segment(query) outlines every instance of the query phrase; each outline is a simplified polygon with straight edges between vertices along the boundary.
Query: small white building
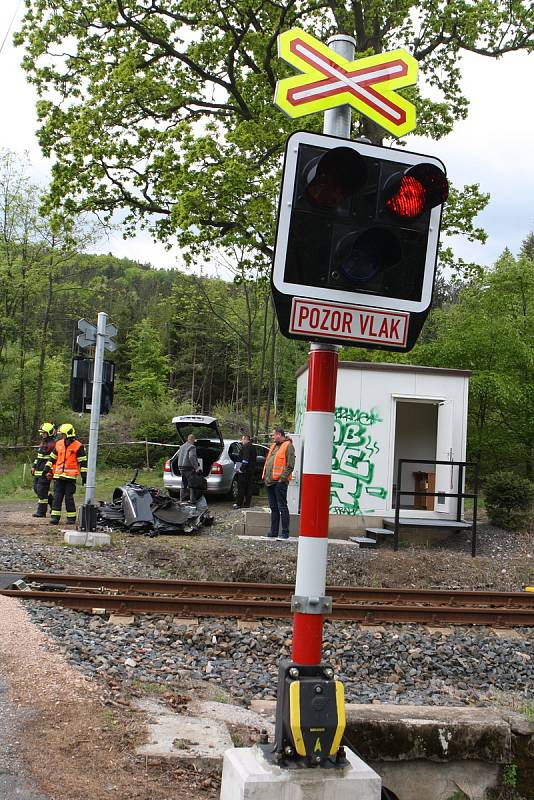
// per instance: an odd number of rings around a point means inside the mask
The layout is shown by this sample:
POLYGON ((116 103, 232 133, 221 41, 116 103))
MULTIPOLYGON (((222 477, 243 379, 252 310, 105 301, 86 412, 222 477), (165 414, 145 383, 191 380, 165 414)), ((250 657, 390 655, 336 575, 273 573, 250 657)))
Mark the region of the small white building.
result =
MULTIPOLYGON (((360 530, 368 526, 381 525, 383 519, 395 515, 398 463, 401 458, 427 460, 466 461, 466 449, 469 371, 371 362, 341 362, 339 366, 337 385, 330 510, 330 533, 360 530)), ((403 465, 402 490, 458 492, 458 467, 414 463, 403 465)), ((401 496, 401 518, 456 519, 458 507, 456 498, 436 497, 414 497, 401 496)), ((298 371, 295 425, 295 433, 300 434, 306 405, 308 365, 298 371)), ((300 481, 300 464, 297 465, 293 492, 297 492, 300 481)), ((304 442, 302 446, 313 446, 313 442, 304 442)))

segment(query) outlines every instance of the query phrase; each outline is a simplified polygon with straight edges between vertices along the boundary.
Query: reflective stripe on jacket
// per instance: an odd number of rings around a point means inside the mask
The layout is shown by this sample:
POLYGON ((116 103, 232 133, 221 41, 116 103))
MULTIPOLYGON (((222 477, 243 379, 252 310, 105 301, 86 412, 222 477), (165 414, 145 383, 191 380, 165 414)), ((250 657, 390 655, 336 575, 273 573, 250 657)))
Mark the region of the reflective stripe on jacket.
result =
POLYGON ((56 437, 45 437, 41 442, 39 446, 32 466, 34 471, 33 473, 35 477, 41 476, 45 470, 46 464, 50 457, 50 455, 56 444, 56 437))
MULTIPOLYGON (((272 477, 273 481, 278 481, 287 465, 286 452, 290 443, 289 441, 283 441, 280 445, 275 455, 272 470, 272 477)), ((263 470, 262 478, 265 478, 267 464, 274 450, 278 446, 275 442, 270 449, 265 462, 263 470)), ((292 473, 290 473, 287 480, 292 480, 292 473)))
POLYGON ((57 442, 54 450, 51 455, 49 465, 53 467, 54 478, 71 478, 75 480, 80 473, 87 471, 87 459, 83 445, 75 439, 67 443, 64 439, 57 442))

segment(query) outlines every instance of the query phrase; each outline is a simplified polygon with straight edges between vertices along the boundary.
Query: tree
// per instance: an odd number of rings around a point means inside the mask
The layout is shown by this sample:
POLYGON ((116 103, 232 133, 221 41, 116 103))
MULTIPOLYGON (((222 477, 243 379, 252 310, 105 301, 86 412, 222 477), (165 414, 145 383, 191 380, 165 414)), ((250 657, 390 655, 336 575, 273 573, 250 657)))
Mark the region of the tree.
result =
POLYGON ((128 345, 131 362, 131 369, 127 389, 127 395, 130 401, 139 404, 148 404, 158 402, 168 397, 168 374, 169 370, 168 359, 163 350, 157 331, 148 319, 144 319, 133 327, 128 338, 128 345))
MULTIPOLYGON (((404 45, 419 62, 423 80, 405 93, 418 107, 418 134, 438 138, 451 131, 455 121, 466 117, 469 105, 461 90, 461 55, 468 51, 491 57, 531 48, 534 12, 528 0, 490 0, 468 4, 461 0, 421 0, 417 2, 314 0, 281 3, 259 0, 254 6, 244 0, 146 2, 139 0, 64 0, 58 13, 56 0, 26 0, 26 13, 15 43, 27 47, 23 64, 39 95, 40 142, 44 153, 55 160, 48 207, 101 212, 108 219, 116 209, 126 209, 125 231, 132 234, 140 222, 165 243, 175 234, 189 259, 217 248, 251 248, 270 258, 281 155, 287 135, 297 128, 317 129, 322 123, 317 115, 294 123, 272 108, 275 81, 289 69, 276 58, 276 38, 280 31, 299 25, 324 40, 332 31, 354 35, 359 57, 404 45)), ((478 195, 477 186, 453 196, 443 227, 479 235, 471 226, 478 195)), ((353 134, 363 133, 378 144, 384 133, 363 117, 355 121, 353 134)))
MULTIPOLYGON (((65 295, 77 288, 72 281, 77 279, 75 265, 79 251, 93 241, 95 226, 88 226, 82 218, 71 219, 68 224, 59 214, 42 214, 39 209, 42 189, 29 181, 29 162, 11 151, 1 151, 0 159, 0 374, 11 373, 11 401, 16 412, 11 421, 16 440, 21 435, 27 442, 41 421, 45 369, 52 350, 57 350, 57 343, 50 342, 50 328, 56 299, 61 295, 63 300, 62 319, 66 316, 64 308, 65 295), (37 361, 33 356, 33 350, 38 353, 37 361)), ((69 330, 67 340, 70 347, 71 339, 69 330)))
POLYGON ((460 290, 457 302, 434 311, 428 322, 432 333, 410 353, 412 362, 472 370, 469 405, 469 447, 471 456, 481 461, 485 469, 516 468, 522 462, 527 478, 534 476, 534 260, 523 255, 516 259, 507 249, 492 269, 485 270, 460 290))

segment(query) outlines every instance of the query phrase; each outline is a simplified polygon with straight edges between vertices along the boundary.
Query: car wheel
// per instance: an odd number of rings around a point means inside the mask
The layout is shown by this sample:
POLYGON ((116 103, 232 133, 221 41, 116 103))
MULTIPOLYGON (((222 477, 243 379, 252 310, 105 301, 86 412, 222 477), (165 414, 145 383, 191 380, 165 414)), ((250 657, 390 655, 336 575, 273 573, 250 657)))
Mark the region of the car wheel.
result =
POLYGON ((237 478, 233 478, 229 494, 234 501, 234 502, 237 501, 238 491, 237 478))
POLYGON ((168 488, 170 489, 167 490, 170 497, 175 499, 179 499, 180 497, 180 490, 168 488))

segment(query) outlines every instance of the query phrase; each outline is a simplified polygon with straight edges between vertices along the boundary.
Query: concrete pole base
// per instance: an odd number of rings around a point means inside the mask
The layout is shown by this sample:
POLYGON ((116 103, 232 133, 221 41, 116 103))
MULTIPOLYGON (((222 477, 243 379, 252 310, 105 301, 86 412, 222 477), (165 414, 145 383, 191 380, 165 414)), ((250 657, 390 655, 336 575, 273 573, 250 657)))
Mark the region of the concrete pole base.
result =
POLYGON ((110 535, 105 533, 64 530, 64 543, 69 545, 78 546, 84 546, 89 547, 110 545, 111 541, 110 535))
POLYGON ((350 750, 346 750, 346 756, 349 763, 344 769, 323 769, 319 768, 285 769, 269 763, 264 757, 262 750, 258 747, 236 748, 227 750, 224 756, 220 800, 355 800, 381 800, 381 778, 366 764, 350 750))

